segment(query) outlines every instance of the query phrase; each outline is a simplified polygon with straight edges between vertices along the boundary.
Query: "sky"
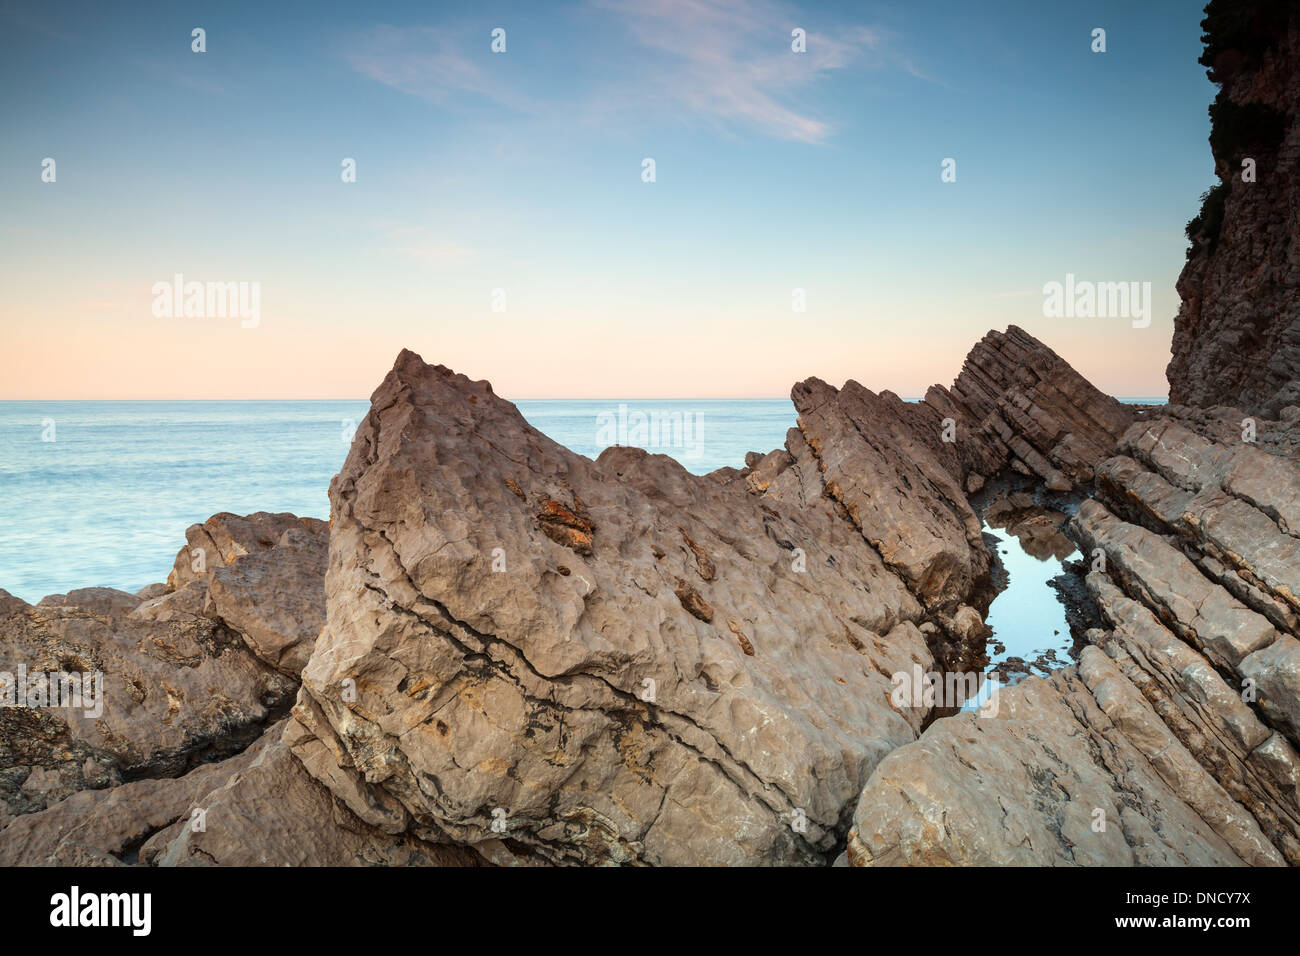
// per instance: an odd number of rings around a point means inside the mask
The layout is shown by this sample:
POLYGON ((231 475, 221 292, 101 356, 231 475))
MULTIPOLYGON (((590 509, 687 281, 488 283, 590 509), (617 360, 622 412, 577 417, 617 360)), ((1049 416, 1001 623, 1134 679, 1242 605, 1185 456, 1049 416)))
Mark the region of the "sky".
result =
POLYGON ((1199 64, 1201 3, 912 2, 787 4, 764 0, 585 0, 563 3, 80 3, 0 1, 0 399, 367 398, 404 347, 480 380, 508 398, 782 397, 809 375, 919 397, 931 383, 951 384, 973 342, 1014 322, 1044 341, 1102 389, 1120 396, 1163 396, 1187 221, 1214 180, 1206 109, 1215 92, 1199 64), (1128 317, 1047 317, 1043 287, 1070 274, 1083 281, 1152 283, 1151 324, 1141 329, 1128 317), (250 309, 165 307, 176 274, 185 282, 245 284, 250 309), (1093 52, 1095 28, 1105 29, 1105 52, 1093 52))

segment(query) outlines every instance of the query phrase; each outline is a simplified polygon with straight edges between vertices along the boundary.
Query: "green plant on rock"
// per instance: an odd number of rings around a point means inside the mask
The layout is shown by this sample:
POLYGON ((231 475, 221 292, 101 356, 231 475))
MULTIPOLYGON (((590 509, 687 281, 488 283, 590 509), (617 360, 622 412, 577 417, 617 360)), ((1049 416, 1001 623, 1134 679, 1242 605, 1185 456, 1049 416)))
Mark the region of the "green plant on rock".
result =
MULTIPOLYGON (((1221 182, 1202 194, 1200 212, 1186 224, 1185 232, 1189 240, 1207 239, 1211 253, 1217 244, 1224 216, 1226 199, 1230 189, 1229 183, 1221 182)), ((1189 249, 1189 258, 1193 250, 1189 249)))

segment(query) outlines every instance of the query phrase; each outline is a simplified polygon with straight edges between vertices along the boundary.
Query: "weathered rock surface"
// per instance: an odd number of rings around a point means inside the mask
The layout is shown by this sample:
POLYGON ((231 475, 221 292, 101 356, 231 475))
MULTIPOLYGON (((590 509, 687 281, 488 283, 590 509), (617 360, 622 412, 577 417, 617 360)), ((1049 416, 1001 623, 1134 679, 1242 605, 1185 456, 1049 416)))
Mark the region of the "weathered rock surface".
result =
POLYGON ((834 849, 862 782, 885 752, 914 738, 925 713, 921 707, 898 712, 888 703, 889 673, 931 665, 916 598, 828 501, 815 508, 744 494, 689 474, 671 459, 628 448, 610 448, 592 463, 537 433, 490 388, 404 352, 375 395, 344 467, 331 486, 332 520, 328 623, 305 670, 292 751, 363 820, 389 831, 472 844, 505 836, 551 862, 701 863, 820 862, 834 849))
POLYGON ((245 750, 223 761, 201 765, 181 777, 141 779, 109 789, 80 791, 42 811, 18 817, 0 832, 0 865, 118 866, 123 865, 340 866, 359 865, 482 865, 482 858, 464 847, 427 844, 406 835, 392 836, 364 823, 307 773, 281 740, 286 723, 281 720, 245 750))
POLYGON ((1091 630, 1079 664, 1000 692, 1000 712, 991 719, 968 713, 936 721, 917 742, 900 748, 881 762, 862 795, 848 843, 847 861, 863 865, 898 863, 1013 864, 1300 864, 1300 641, 1296 641, 1295 530, 1300 524, 1300 467, 1249 443, 1214 441, 1214 416, 1194 416, 1179 410, 1137 422, 1121 437, 1119 454, 1095 466, 1102 500, 1084 500, 1069 524, 1094 571, 1086 582, 1106 626, 1091 630))
MULTIPOLYGON (((965 599, 988 574, 989 557, 980 535, 980 524, 950 468, 958 467, 954 451, 943 454, 940 422, 935 419, 932 441, 917 424, 912 409, 891 393, 878 396, 850 380, 840 391, 815 378, 796 385, 792 397, 799 414, 799 427, 826 496, 838 503, 865 539, 928 607, 949 607, 965 599)), ((782 489, 770 491, 771 498, 788 500, 782 489)))
POLYGON ((919 742, 900 748, 882 761, 862 794, 848 843, 848 862, 857 865, 1191 865, 1280 864, 1281 857, 1252 821, 1181 746, 1139 694, 1101 650, 1089 646, 1076 665, 1055 673, 1048 680, 1032 677, 1001 693, 998 714, 988 718, 965 713, 935 722, 919 742))
MULTIPOLYGON (((1112 454, 1116 441, 1133 420, 1133 411, 1095 388, 1054 351, 1014 325, 1003 334, 992 330, 971 350, 951 391, 934 386, 927 395, 925 403, 978 424, 973 443, 984 443, 998 471, 1005 465, 1039 476, 1050 491, 1065 491, 1092 483, 1094 467, 1112 454)), ((993 472, 985 467, 979 470, 985 477, 993 472)))
MULTIPOLYGON (((91 588, 94 593, 74 592, 67 599, 87 602, 30 605, 0 590, 0 670, 17 677, 22 668, 30 679, 50 674, 102 675, 98 692, 82 698, 82 706, 0 706, 0 801, 9 815, 37 811, 78 790, 100 788, 142 777, 177 776, 204 760, 238 751, 258 735, 277 708, 286 708, 292 700, 296 683, 255 658, 238 634, 211 618, 186 613, 164 623, 140 617, 118 595, 91 588)), ((30 704, 49 704, 49 698, 27 698, 30 704)))
POLYGON ((135 863, 140 845, 153 834, 177 823, 189 824, 193 809, 202 807, 201 797, 253 760, 263 744, 259 741, 244 751, 219 762, 203 764, 180 777, 145 778, 107 789, 78 791, 40 811, 14 818, 0 833, 0 866, 22 865, 118 866, 135 863))
MULTIPOLYGON (((0 671, 13 675, 101 675, 98 696, 91 676, 80 707, 65 707, 48 696, 0 708, 0 837, 14 862, 114 862, 148 831, 174 819, 176 805, 191 798, 195 787, 225 778, 241 751, 262 734, 270 720, 289 709, 297 689, 297 676, 324 621, 324 580, 329 526, 318 520, 260 513, 244 517, 222 514, 190 528, 167 585, 151 585, 134 595, 108 588, 85 588, 46 597, 34 607, 0 590, 0 671)), ((17 692, 12 680, 0 692, 17 692)))
POLYGON ((222 513, 187 529, 187 546, 180 550, 167 583, 167 593, 144 604, 139 615, 164 620, 179 609, 219 620, 240 634, 255 655, 287 675, 296 676, 305 664, 325 619, 324 578, 328 554, 328 525, 318 519, 259 512, 245 517, 222 513))
POLYGON ((465 847, 426 843, 408 834, 391 835, 363 822, 338 798, 312 778, 283 742, 278 725, 254 749, 242 756, 219 783, 196 794, 192 805, 203 810, 202 827, 195 827, 189 813, 152 835, 140 848, 140 861, 157 866, 476 866, 484 861, 465 847))
POLYGON ((1100 394, 1044 345, 1014 327, 978 342, 952 389, 933 388, 923 403, 808 379, 791 392, 800 419, 780 450, 746 455, 746 467, 693 476, 668 457, 615 446, 592 462, 543 437, 489 387, 404 351, 378 391, 331 491, 331 525, 287 515, 219 515, 191 528, 168 581, 135 594, 90 587, 28 605, 0 591, 0 652, 33 670, 105 672, 104 717, 56 708, 0 710, 0 862, 118 865, 828 864, 840 851, 850 864, 1300 864, 1300 475, 1294 414, 1240 432, 1239 409, 1129 409, 1100 394), (1090 643, 1076 664, 999 692, 996 717, 893 700, 896 675, 982 668, 994 564, 971 493, 987 521, 1016 535, 1032 554, 1084 553, 1090 643))
POLYGON ((1167 370, 1172 403, 1203 406, 1232 405, 1252 414, 1276 418, 1288 406, 1300 406, 1300 258, 1296 253, 1300 224, 1300 128, 1293 120, 1300 112, 1300 18, 1292 4, 1256 4, 1253 10, 1227 10, 1203 24, 1210 42, 1205 62, 1212 67, 1211 78, 1221 84, 1211 138, 1215 170, 1220 181, 1192 228, 1192 246, 1176 287, 1183 302, 1175 321, 1171 360, 1167 370), (1243 28, 1242 17, 1266 16, 1269 7, 1281 14, 1281 21, 1243 28), (1254 175, 1246 179, 1243 163, 1247 158, 1254 164, 1254 175))

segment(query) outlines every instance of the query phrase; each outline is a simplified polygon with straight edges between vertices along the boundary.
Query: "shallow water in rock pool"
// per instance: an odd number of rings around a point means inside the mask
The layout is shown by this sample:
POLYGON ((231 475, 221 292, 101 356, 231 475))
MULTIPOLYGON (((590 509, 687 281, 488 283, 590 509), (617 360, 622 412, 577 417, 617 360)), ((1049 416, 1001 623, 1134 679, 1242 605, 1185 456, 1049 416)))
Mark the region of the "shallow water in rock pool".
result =
POLYGON ((1020 681, 1027 671, 1040 676, 1070 663, 1073 641, 1067 621, 1065 605, 1048 581, 1064 573, 1063 563, 1081 557, 1077 549, 1061 560, 1051 555, 1041 559, 1027 552, 1014 534, 1004 528, 993 528, 984 522, 983 533, 997 539, 996 549, 1008 576, 1008 586, 994 598, 985 621, 994 631, 988 642, 989 665, 985 673, 999 675, 989 680, 978 698, 967 705, 967 710, 983 701, 994 687, 1005 687, 1020 681), (1014 658, 1025 664, 1016 668, 1014 658))

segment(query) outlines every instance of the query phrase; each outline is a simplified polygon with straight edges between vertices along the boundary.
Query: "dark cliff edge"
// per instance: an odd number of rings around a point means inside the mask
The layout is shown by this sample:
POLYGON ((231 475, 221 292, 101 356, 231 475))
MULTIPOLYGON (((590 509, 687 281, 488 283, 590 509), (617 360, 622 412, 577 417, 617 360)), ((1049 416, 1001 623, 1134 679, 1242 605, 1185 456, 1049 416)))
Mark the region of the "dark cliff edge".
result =
POLYGON ((1294 121, 1300 106, 1300 9, 1285 0, 1255 0, 1249 3, 1213 0, 1205 8, 1202 64, 1220 89, 1212 105, 1210 142, 1218 184, 1203 194, 1201 210, 1186 226, 1191 245, 1177 288, 1183 303, 1175 320, 1171 362, 1167 370, 1171 403, 1202 406, 1233 405, 1250 414, 1275 418, 1288 406, 1300 405, 1300 251, 1294 240, 1300 232, 1300 185, 1297 181, 1300 137, 1294 121))

